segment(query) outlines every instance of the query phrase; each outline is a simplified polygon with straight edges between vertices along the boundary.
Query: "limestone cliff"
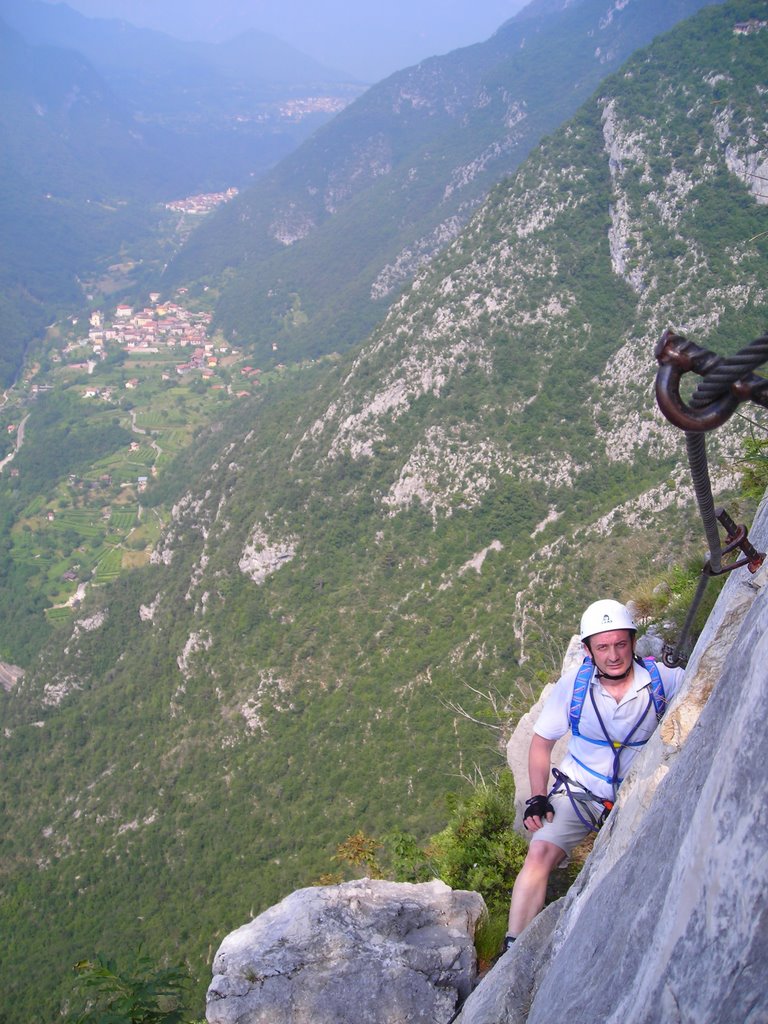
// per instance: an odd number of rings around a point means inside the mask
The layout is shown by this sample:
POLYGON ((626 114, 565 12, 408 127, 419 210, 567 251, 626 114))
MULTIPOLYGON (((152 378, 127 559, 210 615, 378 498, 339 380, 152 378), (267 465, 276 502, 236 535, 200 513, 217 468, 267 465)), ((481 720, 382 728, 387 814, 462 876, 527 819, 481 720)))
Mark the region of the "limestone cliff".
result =
POLYGON ((454 1007, 470 990, 476 967, 472 936, 485 907, 479 894, 452 890, 437 880, 420 885, 400 884, 367 878, 345 884, 299 890, 230 935, 223 942, 214 960, 214 977, 208 992, 206 1016, 209 1024, 399 1024, 406 1021, 440 1024, 453 1016, 454 1007))

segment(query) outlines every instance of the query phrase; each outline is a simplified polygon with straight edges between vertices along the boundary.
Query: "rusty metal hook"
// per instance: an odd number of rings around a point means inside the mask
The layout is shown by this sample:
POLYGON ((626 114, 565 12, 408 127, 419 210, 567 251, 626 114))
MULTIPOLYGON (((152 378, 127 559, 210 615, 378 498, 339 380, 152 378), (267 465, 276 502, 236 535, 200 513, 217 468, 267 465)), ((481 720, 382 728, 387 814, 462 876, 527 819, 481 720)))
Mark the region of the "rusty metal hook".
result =
POLYGON ((722 550, 722 554, 727 554, 739 548, 744 557, 724 567, 718 574, 723 574, 735 568, 746 565, 753 575, 763 564, 766 556, 764 552, 758 552, 749 540, 747 530, 744 525, 737 525, 724 508, 718 508, 715 513, 717 519, 726 531, 727 535, 727 544, 722 550))
POLYGON ((705 378, 720 369, 725 362, 722 358, 668 329, 662 335, 655 349, 655 356, 660 365, 656 377, 656 396, 659 407, 667 419, 676 426, 686 431, 700 433, 715 429, 727 421, 742 401, 750 399, 768 407, 768 380, 750 371, 732 382, 723 382, 721 393, 705 404, 695 407, 684 403, 680 395, 680 382, 684 373, 692 371, 705 378))

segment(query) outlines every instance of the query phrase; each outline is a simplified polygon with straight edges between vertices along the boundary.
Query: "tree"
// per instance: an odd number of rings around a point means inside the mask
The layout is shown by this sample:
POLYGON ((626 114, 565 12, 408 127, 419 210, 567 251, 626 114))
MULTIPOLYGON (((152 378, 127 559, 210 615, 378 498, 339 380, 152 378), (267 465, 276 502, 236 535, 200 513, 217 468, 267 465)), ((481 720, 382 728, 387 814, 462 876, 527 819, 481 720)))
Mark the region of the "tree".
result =
POLYGON ((343 861, 356 868, 363 867, 371 878, 382 878, 383 874, 376 858, 376 851, 381 847, 380 843, 360 830, 350 836, 338 847, 335 859, 343 861))
POLYGON ((190 979, 187 969, 180 965, 158 969, 149 956, 139 953, 131 970, 119 972, 115 963, 99 955, 95 960, 83 960, 74 965, 77 986, 87 997, 86 1007, 82 1012, 70 1014, 66 1024, 182 1024, 183 1013, 179 1006, 182 994, 190 979))

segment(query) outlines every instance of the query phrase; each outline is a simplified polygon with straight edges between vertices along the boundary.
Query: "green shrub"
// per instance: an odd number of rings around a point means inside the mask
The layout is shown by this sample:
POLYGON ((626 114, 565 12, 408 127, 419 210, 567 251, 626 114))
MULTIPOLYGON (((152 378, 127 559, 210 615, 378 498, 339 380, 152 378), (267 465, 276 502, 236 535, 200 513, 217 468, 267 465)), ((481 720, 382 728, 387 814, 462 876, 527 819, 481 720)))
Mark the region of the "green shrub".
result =
POLYGON ((77 986, 86 998, 85 1010, 72 1012, 67 1019, 67 1024, 181 1024, 185 1016, 179 1005, 190 976, 184 966, 158 968, 148 956, 139 953, 131 970, 118 971, 115 963, 100 956, 93 960, 84 960, 73 966, 77 976, 77 986))
POLYGON ((435 876, 435 868, 430 862, 425 851, 419 846, 415 837, 401 830, 395 830, 385 836, 383 842, 394 879, 399 882, 418 883, 428 881, 435 876))
POLYGON ((758 440, 754 438, 746 438, 743 445, 744 451, 742 477, 742 489, 745 496, 760 501, 768 488, 768 440, 758 440))
POLYGON ((508 906, 512 885, 523 863, 528 845, 513 829, 515 815, 513 778, 509 772, 503 770, 495 785, 481 784, 468 797, 460 799, 455 805, 449 825, 431 839, 427 850, 440 878, 453 888, 477 891, 482 895, 491 914, 508 906))

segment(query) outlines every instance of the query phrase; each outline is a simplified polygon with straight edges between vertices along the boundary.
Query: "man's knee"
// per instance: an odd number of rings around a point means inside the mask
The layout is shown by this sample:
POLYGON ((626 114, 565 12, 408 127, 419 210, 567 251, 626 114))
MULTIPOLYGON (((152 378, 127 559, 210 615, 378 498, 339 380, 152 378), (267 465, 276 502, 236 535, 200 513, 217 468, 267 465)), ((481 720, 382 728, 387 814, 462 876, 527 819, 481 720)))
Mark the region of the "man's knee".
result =
POLYGON ((517 936, 530 922, 541 909, 544 904, 548 879, 551 871, 565 856, 564 851, 554 844, 542 839, 531 843, 523 866, 516 879, 513 889, 509 917, 509 934, 517 936))
POLYGON ((549 873, 560 864, 567 855, 565 851, 558 846, 546 840, 539 840, 530 842, 524 866, 532 873, 549 873))

